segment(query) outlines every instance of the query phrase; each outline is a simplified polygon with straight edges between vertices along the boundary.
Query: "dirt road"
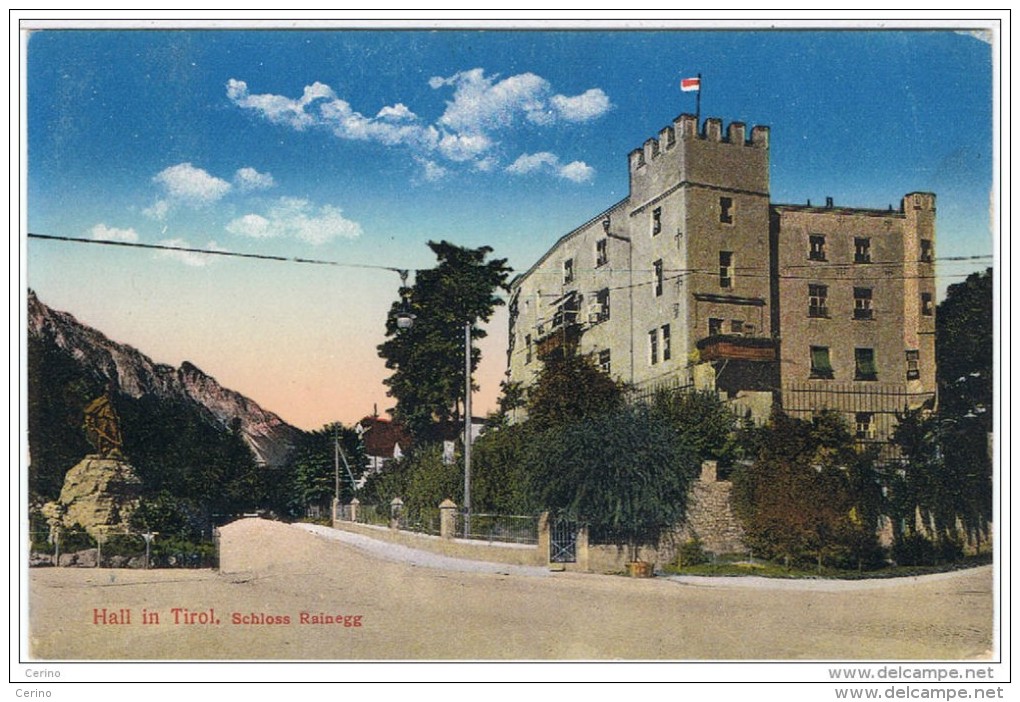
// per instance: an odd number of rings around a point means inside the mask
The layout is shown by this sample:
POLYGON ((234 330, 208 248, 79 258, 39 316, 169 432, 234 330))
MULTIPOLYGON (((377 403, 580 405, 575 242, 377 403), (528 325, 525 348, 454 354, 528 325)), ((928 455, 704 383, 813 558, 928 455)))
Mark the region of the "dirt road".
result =
POLYGON ((38 568, 30 571, 30 646, 33 657, 45 659, 359 659, 561 659, 701 660, 740 659, 962 659, 989 655, 992 645, 993 593, 991 567, 933 577, 828 589, 670 580, 559 573, 538 577, 444 570, 379 559, 349 545, 324 539, 300 528, 266 521, 250 520, 233 525, 223 545, 223 572, 170 570, 157 571, 38 568))

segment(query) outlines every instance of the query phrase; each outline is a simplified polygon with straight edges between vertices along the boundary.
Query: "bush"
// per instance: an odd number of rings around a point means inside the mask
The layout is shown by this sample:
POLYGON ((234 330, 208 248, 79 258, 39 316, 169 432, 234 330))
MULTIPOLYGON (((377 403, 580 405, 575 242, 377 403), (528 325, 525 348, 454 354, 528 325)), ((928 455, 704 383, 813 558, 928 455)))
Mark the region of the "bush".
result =
POLYGON ((676 567, 679 569, 707 563, 711 560, 708 554, 704 551, 702 542, 696 537, 695 537, 684 542, 677 551, 675 562, 676 567))
POLYGON ((60 536, 60 549, 61 553, 72 553, 89 549, 96 548, 97 544, 94 538, 89 535, 81 525, 76 523, 71 527, 63 531, 60 536))
POLYGON ((936 553, 934 544, 927 538, 919 534, 910 534, 897 539, 892 548, 892 557, 896 564, 901 566, 934 565, 936 560, 936 553))

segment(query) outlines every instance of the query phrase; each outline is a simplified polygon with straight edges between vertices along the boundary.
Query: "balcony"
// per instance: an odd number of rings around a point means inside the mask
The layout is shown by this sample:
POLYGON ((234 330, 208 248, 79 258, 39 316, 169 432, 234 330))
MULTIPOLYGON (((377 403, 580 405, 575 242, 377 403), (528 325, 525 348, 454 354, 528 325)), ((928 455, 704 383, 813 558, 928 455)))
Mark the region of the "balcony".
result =
POLYGON ((706 361, 719 361, 724 360, 762 362, 775 362, 777 358, 775 342, 771 339, 756 337, 746 337, 735 335, 714 335, 699 340, 696 345, 699 351, 701 360, 706 361))

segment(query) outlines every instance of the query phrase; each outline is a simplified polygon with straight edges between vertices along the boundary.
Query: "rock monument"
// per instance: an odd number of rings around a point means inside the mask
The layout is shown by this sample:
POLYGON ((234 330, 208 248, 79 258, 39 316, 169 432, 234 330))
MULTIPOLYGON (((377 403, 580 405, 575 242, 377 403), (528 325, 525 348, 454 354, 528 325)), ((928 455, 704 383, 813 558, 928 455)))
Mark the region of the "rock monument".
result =
POLYGON ((60 530, 79 524, 94 538, 101 538, 111 534, 127 532, 130 516, 137 506, 141 482, 122 452, 122 439, 119 420, 112 403, 112 393, 108 391, 85 406, 83 428, 89 441, 96 448, 96 453, 90 454, 67 472, 58 502, 47 503, 42 510, 51 528, 51 538, 60 530))

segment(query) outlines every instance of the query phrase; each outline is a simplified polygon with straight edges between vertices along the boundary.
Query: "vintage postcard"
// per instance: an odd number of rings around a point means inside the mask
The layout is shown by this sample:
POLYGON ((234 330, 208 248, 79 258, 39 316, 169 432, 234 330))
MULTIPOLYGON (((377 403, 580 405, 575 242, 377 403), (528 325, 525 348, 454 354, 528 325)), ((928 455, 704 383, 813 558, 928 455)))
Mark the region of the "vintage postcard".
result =
POLYGON ((1008 523, 998 458, 1003 453, 997 368, 1000 217, 1001 21, 581 21, 65 21, 21 18, 21 274, 13 291, 21 317, 20 469, 12 507, 20 515, 18 639, 10 673, 22 696, 58 696, 61 684, 100 681, 337 679, 503 677, 520 673, 483 664, 514 662, 535 679, 817 682, 847 694, 929 698, 949 682, 972 698, 999 695, 1008 679, 1008 523))

